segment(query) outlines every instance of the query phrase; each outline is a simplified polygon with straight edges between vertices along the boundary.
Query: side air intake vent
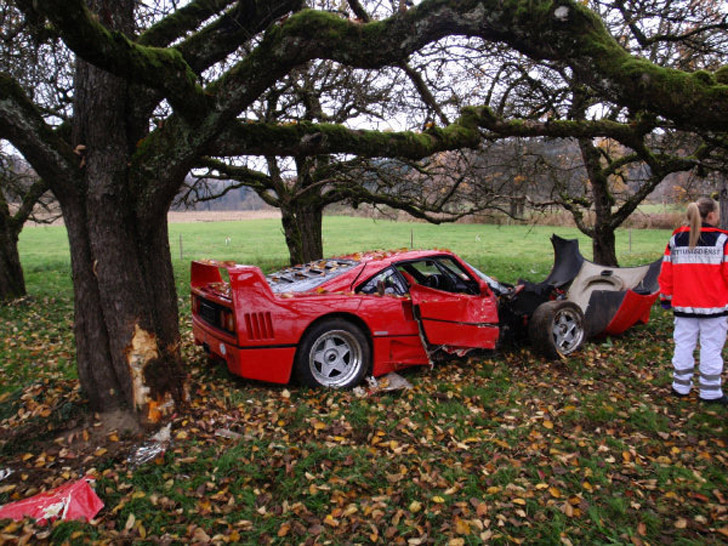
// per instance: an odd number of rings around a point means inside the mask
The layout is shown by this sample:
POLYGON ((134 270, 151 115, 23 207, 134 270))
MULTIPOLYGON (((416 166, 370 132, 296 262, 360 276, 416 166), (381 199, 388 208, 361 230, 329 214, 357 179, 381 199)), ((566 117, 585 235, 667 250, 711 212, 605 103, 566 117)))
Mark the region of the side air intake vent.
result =
POLYGON ((258 313, 245 313, 245 322, 249 340, 274 339, 274 334, 270 312, 262 312, 258 313))

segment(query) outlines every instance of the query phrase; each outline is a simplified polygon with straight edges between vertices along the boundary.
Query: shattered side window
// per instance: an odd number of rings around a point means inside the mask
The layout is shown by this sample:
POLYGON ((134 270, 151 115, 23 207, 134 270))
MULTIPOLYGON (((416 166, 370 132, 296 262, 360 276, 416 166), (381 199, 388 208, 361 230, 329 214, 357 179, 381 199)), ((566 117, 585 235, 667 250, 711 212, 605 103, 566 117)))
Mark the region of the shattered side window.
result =
POLYGON ((293 292, 304 292, 312 290, 325 282, 334 278, 346 272, 360 263, 354 260, 328 259, 290 267, 266 276, 266 280, 274 293, 293 292))
POLYGON ((394 269, 390 267, 379 273, 366 282, 357 289, 357 292, 370 295, 376 294, 383 295, 387 294, 392 295, 403 295, 407 294, 407 288, 403 283, 399 275, 394 269))
POLYGON ((422 260, 398 263, 397 268, 411 276, 417 284, 442 291, 453 293, 458 293, 475 295, 479 294, 479 285, 456 261, 449 257, 434 257, 422 260))

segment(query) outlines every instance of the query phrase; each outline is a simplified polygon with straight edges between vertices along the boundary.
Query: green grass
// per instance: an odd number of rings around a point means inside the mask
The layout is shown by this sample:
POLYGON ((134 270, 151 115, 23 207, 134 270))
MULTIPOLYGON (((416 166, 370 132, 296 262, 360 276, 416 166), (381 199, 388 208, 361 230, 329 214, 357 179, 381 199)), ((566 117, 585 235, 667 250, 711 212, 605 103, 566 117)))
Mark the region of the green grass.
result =
MULTIPOLYGON (((334 216, 324 218, 323 230, 324 252, 327 257, 370 249, 413 248, 448 248, 458 253, 478 267, 506 282, 516 281, 519 276, 540 281, 549 273, 553 258, 549 237, 553 233, 566 238, 579 238, 582 255, 589 259, 592 255, 590 240, 574 229, 542 226, 504 226, 469 224, 449 224, 439 225, 334 216)), ((258 265, 266 271, 285 265, 289 259, 279 219, 263 219, 232 222, 175 223, 169 225, 172 260, 179 277, 188 275, 189 260, 211 258, 258 265)), ((27 227, 21 234, 19 246, 23 265, 28 283, 34 293, 55 294, 70 287, 70 262, 66 232, 62 226, 27 227)), ((664 249, 668 232, 660 230, 623 230, 617 232, 617 254, 622 265, 638 265, 658 258, 664 249)))
MULTIPOLYGON (((182 311, 183 351, 191 378, 191 405, 172 419, 172 443, 163 457, 137 467, 126 458, 145 438, 124 438, 100 455, 94 440, 70 440, 63 426, 82 422, 83 407, 73 365, 72 298, 67 245, 63 228, 29 228, 22 232, 20 249, 31 297, 0 308, 0 469, 12 467, 16 473, 0 482, 0 505, 93 471, 98 478, 96 489, 106 506, 94 523, 57 522, 49 527, 0 523, 3 540, 27 535, 27 542, 193 543, 294 544, 304 543, 561 544, 720 544, 728 532, 728 513, 725 509, 727 428, 725 409, 701 407, 695 398, 675 400, 666 397, 670 374, 670 316, 655 308, 650 324, 613 339, 593 341, 566 362, 546 362, 524 348, 454 360, 404 372, 414 387, 410 391, 361 397, 352 392, 268 385, 234 378, 221 366, 210 366, 200 351, 190 345, 187 296, 190 258, 217 258, 257 264, 267 270, 286 264, 287 255, 278 220, 170 225, 170 240, 182 311), (223 428, 241 435, 228 439, 216 434, 223 428)), ((502 281, 545 279, 553 260, 548 235, 577 236, 575 230, 517 226, 433 225, 332 217, 324 221, 325 254, 332 255, 375 248, 428 247, 449 248, 502 281)), ((618 257, 625 266, 658 259, 669 234, 663 231, 635 231, 618 233, 618 257)), ((579 236, 584 256, 592 255, 587 241, 579 236)))

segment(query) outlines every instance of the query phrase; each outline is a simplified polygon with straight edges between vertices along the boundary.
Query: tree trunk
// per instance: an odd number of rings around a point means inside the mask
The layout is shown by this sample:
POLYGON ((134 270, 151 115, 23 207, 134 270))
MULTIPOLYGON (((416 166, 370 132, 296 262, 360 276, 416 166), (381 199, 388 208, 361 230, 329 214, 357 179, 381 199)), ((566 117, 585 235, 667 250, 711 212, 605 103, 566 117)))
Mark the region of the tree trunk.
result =
MULTIPOLYGON (((135 411, 142 421, 156 421, 184 398, 185 375, 181 367, 177 303, 164 207, 143 206, 143 181, 135 180, 130 164, 138 133, 133 129, 129 104, 133 97, 126 82, 80 61, 76 73, 74 124, 74 146, 85 145, 81 182, 58 194, 69 236, 75 301, 75 332, 79 379, 93 409, 99 411, 119 409, 135 411)), ((131 23, 131 10, 124 12, 118 5, 112 17, 131 23)))
MULTIPOLYGON (((18 251, 18 233, 13 229, 5 225, 0 225, 0 301, 6 301, 21 297, 25 295, 26 291, 23 272, 18 251)), ((5 224, 1 219, 0 224, 5 224)))
POLYGON ((720 189, 718 201, 719 199, 720 223, 720 229, 728 229, 728 185, 724 177, 720 189))
POLYGON ((604 229, 595 230, 592 241, 593 247, 593 261, 598 264, 613 267, 618 267, 615 248, 616 244, 614 230, 608 228, 604 229))
POLYGON ((609 189, 609 180, 601 168, 601 159, 599 151, 590 139, 579 139, 580 150, 591 185, 595 216, 592 236, 593 254, 593 261, 598 264, 617 268, 615 229, 612 224, 612 208, 614 201, 609 189))
POLYGON ((308 207, 303 204, 295 204, 291 205, 281 206, 282 222, 286 243, 288 247, 291 265, 301 264, 323 258, 322 227, 322 208, 314 205, 308 207))
POLYGON ((155 232, 141 234, 137 222, 132 218, 124 218, 124 205, 107 195, 106 206, 91 199, 84 203, 72 204, 64 203, 64 212, 70 239, 75 302, 75 331, 79 377, 84 392, 95 410, 129 409, 138 411, 142 420, 157 421, 161 412, 184 400, 184 376, 180 361, 177 304, 165 223, 155 232))

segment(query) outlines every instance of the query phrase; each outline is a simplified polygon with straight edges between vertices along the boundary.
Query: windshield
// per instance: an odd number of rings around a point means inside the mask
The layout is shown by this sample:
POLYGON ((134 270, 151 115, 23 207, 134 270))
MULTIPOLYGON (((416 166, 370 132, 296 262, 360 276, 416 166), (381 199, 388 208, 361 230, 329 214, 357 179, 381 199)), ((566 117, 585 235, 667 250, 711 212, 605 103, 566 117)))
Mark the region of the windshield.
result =
POLYGON ((485 274, 471 264, 467 262, 465 262, 471 269, 474 272, 483 280, 484 280, 491 290, 497 295, 503 295, 511 292, 512 288, 499 282, 495 279, 485 274))

